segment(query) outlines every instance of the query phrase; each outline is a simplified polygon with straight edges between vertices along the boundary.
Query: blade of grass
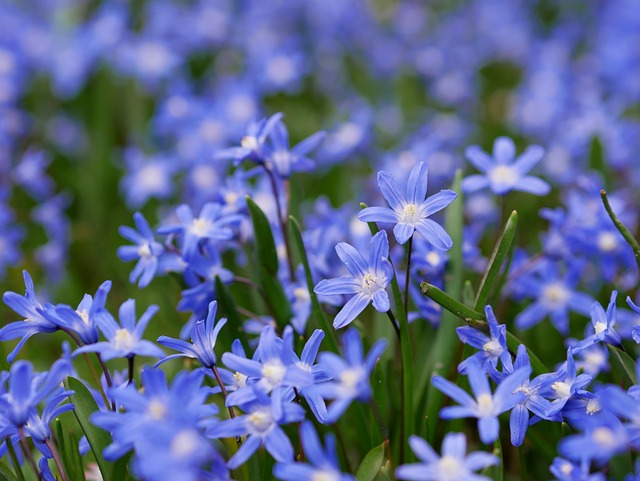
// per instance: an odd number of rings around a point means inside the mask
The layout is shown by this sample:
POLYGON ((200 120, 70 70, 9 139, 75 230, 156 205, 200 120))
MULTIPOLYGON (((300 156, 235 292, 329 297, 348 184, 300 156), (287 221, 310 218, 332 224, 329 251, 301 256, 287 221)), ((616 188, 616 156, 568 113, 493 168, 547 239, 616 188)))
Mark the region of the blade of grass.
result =
MULTIPOLYGON (((509 253, 513 241, 515 236, 518 218, 517 211, 513 211, 506 223, 503 231, 498 240, 490 258, 487 268, 484 273, 478 289, 473 308, 477 311, 484 309, 489 297, 492 288, 496 285, 496 281, 502 266, 509 253)), ((456 298, 460 297, 452 293, 456 298)))
POLYGON ((640 245, 628 229, 620 220, 614 212, 609 202, 606 190, 602 189, 600 193, 603 203, 608 214, 615 226, 630 246, 632 248, 637 265, 639 274, 640 274, 640 245))

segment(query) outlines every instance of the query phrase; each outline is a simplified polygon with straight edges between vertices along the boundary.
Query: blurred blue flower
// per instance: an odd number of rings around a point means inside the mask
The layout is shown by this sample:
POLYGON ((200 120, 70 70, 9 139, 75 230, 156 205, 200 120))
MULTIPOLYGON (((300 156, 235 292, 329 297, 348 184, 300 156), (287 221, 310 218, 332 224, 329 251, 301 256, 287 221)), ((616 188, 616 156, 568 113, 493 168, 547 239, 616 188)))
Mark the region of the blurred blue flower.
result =
POLYGON ((321 480, 342 481, 356 481, 352 475, 341 472, 336 450, 336 440, 334 435, 330 433, 325 436, 325 448, 321 443, 317 433, 310 421, 304 421, 300 428, 300 435, 303 449, 308 463, 297 462, 289 463, 278 463, 274 466, 273 473, 276 478, 286 481, 317 481, 321 480))
POLYGON ((344 358, 334 353, 328 352, 321 353, 319 357, 319 370, 332 381, 315 384, 312 389, 324 398, 333 400, 327 410, 326 422, 331 424, 336 422, 354 400, 367 401, 371 398, 371 387, 369 383, 369 378, 379 357, 386 348, 388 342, 384 339, 379 339, 371 348, 365 358, 363 350, 362 341, 356 328, 349 328, 342 337, 344 358))
MULTIPOLYGON (((571 349, 574 354, 575 354, 600 342, 604 342, 616 346, 621 346, 622 340, 614 328, 616 321, 616 305, 617 291, 613 291, 611 295, 609 304, 606 312, 600 303, 594 302, 591 307, 591 325, 593 333, 588 336, 571 349)), ((587 332, 591 331, 588 326, 587 332)))
POLYGON ((465 193, 471 193, 489 187, 496 195, 505 195, 513 190, 526 192, 543 196, 548 194, 550 190, 550 185, 538 178, 526 174, 541 160, 545 152, 540 146, 529 146, 521 155, 516 158, 516 149, 513 140, 507 137, 499 137, 494 141, 493 152, 491 156, 486 153, 477 145, 466 148, 465 157, 482 173, 469 176, 463 179, 462 186, 465 193))
POLYGON ((140 212, 136 212, 133 217, 137 231, 128 226, 119 226, 119 234, 136 245, 130 246, 122 246, 118 248, 117 255, 122 261, 129 262, 134 260, 138 261, 130 275, 129 280, 131 283, 138 281, 138 287, 146 287, 157 273, 159 257, 164 253, 164 247, 156 241, 153 231, 144 217, 140 212))
POLYGON ((499 463, 499 459, 490 453, 479 451, 472 452, 467 455, 466 451, 467 447, 466 436, 462 433, 450 433, 446 434, 442 442, 442 456, 440 457, 424 439, 414 435, 409 437, 409 443, 412 450, 419 459, 419 463, 405 464, 396 468, 395 474, 398 479, 417 481, 487 481, 491 478, 473 473, 499 463))
POLYGON ((287 128, 281 120, 278 120, 270 131, 268 136, 272 143, 266 147, 266 152, 264 161, 267 168, 274 171, 282 178, 289 178, 292 173, 297 172, 311 172, 315 166, 315 162, 306 155, 313 151, 321 143, 326 134, 324 131, 317 132, 299 143, 291 149, 289 145, 289 134, 287 128))

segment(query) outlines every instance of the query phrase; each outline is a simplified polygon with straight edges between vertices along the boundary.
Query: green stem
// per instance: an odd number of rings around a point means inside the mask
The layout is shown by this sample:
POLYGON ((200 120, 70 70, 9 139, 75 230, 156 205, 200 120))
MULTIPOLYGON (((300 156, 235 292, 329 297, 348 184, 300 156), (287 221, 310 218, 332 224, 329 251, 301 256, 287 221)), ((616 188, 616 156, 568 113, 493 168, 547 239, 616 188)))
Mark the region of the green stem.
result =
POLYGON ((65 471, 60 457, 58 451, 54 445, 48 437, 45 441, 46 446, 48 447, 53 457, 55 463, 62 478, 62 481, 67 481, 68 479, 65 471))
POLYGON ((630 246, 633 251, 638 268, 638 272, 640 276, 640 245, 628 229, 620 220, 613 211, 608 199, 606 190, 602 189, 600 193, 603 203, 608 214, 616 227, 630 246))
POLYGON ((38 479, 42 479, 42 474, 39 470, 32 455, 32 453, 30 449, 24 432, 24 428, 22 426, 18 428, 19 439, 21 447, 24 455, 32 469, 38 479))
POLYGON ((397 335, 399 341, 401 339, 401 335, 399 327, 396 319, 391 309, 389 309, 386 313, 397 335))
POLYGON ((406 314, 408 315, 409 293, 410 274, 411 262, 412 251, 413 235, 409 238, 408 245, 407 262, 405 278, 404 301, 404 309, 406 314))

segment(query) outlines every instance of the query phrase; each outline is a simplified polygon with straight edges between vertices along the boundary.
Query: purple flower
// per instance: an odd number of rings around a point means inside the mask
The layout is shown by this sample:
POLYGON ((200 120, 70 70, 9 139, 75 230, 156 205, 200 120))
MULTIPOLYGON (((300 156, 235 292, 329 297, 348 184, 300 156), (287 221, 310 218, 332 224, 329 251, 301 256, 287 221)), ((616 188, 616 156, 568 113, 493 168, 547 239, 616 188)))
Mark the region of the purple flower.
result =
POLYGON ((385 171, 379 171, 378 176, 378 185, 384 197, 391 208, 383 207, 367 207, 359 213, 358 218, 366 222, 377 222, 395 224, 393 231, 396 239, 400 244, 406 243, 412 236, 416 230, 429 242, 441 250, 449 250, 453 244, 450 237, 439 224, 428 217, 448 206, 458 195, 452 190, 444 190, 426 199, 428 179, 428 169, 424 163, 420 162, 412 169, 407 183, 406 194, 402 192, 396 184, 392 175, 385 171))
POLYGON ((544 157, 544 149, 539 146, 529 146, 517 159, 514 141, 507 137, 498 137, 494 143, 492 157, 484 152, 479 146, 475 145, 468 147, 465 152, 466 157, 482 174, 471 175, 465 178, 462 183, 462 187, 465 193, 471 193, 489 187, 496 195, 505 195, 513 190, 527 192, 537 195, 547 195, 550 190, 549 184, 539 178, 527 175, 530 170, 544 157))
POLYGON ((386 231, 379 231, 371 240, 371 244, 368 263, 353 246, 343 242, 338 244, 335 249, 340 259, 345 265, 351 275, 347 277, 342 277, 320 281, 313 290, 318 294, 325 296, 332 296, 344 294, 355 294, 344 306, 334 319, 333 325, 337 330, 349 324, 372 302, 375 309, 381 312, 387 312, 390 308, 390 302, 386 288, 394 275, 393 268, 388 260, 389 246, 386 231))

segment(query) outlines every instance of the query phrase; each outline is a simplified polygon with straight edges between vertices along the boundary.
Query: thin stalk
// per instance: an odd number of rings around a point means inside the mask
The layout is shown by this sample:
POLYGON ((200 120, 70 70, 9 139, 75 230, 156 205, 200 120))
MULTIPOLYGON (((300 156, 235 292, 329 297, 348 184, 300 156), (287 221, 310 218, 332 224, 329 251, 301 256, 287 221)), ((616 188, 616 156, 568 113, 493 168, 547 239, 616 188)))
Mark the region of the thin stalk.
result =
POLYGON ((412 251, 413 235, 409 238, 408 245, 407 263, 406 270, 405 278, 404 301, 404 311, 408 317, 409 292, 410 274, 412 251))
POLYGON ((128 384, 132 384, 134 380, 134 371, 135 359, 135 355, 134 355, 128 358, 128 384))
POLYGON ((42 479, 42 474, 39 470, 32 455, 31 451, 29 448, 27 440, 24 432, 24 428, 22 426, 18 428, 18 432, 20 441, 21 448, 25 456, 33 471, 38 479, 42 479))
MULTIPOLYGON (((102 369, 105 376, 105 379, 108 387, 112 389, 113 385, 110 373, 99 352, 96 352, 96 356, 102 369)), ((112 411, 116 411, 116 405, 115 401, 111 401, 111 409, 112 411)))
POLYGON ((600 192, 601 197, 606 210, 609 216, 618 230, 630 246, 633 251, 638 268, 638 272, 640 276, 640 245, 628 229, 620 220, 613 211, 608 199, 606 190, 602 189, 600 192))
POLYGON ((19 481, 25 481, 25 479, 21 466, 19 462, 10 437, 7 437, 5 443, 7 447, 11 461, 19 481))
POLYGON ((259 315, 249 310, 239 306, 236 306, 238 313, 243 315, 248 318, 252 318, 257 319, 259 318, 259 315))
POLYGON ((391 466, 390 472, 393 473, 392 460, 392 456, 390 447, 389 434, 388 430, 385 424, 381 413, 379 407, 373 399, 369 399, 369 404, 371 408, 377 423, 380 431, 383 437, 384 448, 391 466))
POLYGON ((270 182, 276 205, 277 214, 285 245, 287 259, 287 263, 289 270, 290 279, 293 283, 296 279, 295 274, 295 270, 293 262, 288 232, 286 225, 286 219, 283 214, 280 204, 277 182, 273 172, 265 164, 264 168, 269 178, 270 182))
POLYGON ((338 441, 338 446, 341 453, 345 461, 345 472, 353 472, 350 463, 348 456, 348 452, 346 448, 347 444, 338 423, 336 423, 333 427, 335 433, 338 441))
POLYGON ((398 323, 391 309, 389 309, 386 313, 394 329, 399 340, 401 339, 400 329, 398 325, 398 323))
MULTIPOLYGON (((211 368, 217 383, 220 388, 226 403, 227 395, 227 391, 218 369, 215 363, 211 368)), ((236 414, 233 406, 228 406, 227 408, 231 419, 236 418, 236 414)), ((236 443, 239 449, 242 444, 242 440, 240 436, 236 436, 236 443)))
POLYGON ((68 479, 62 462, 58 452, 55 446, 48 437, 45 441, 45 443, 49 449, 52 454, 55 463, 62 478, 62 481, 67 481, 68 479))

